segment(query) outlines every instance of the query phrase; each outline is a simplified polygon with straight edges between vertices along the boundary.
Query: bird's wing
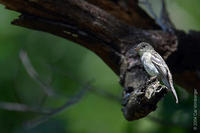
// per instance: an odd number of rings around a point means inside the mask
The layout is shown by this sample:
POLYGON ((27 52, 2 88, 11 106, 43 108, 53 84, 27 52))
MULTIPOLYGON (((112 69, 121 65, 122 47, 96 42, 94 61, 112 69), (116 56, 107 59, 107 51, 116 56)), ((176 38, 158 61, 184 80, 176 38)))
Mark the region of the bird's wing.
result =
POLYGON ((154 65, 157 69, 158 71, 161 75, 159 76, 163 77, 166 77, 167 75, 167 70, 168 68, 165 62, 161 56, 156 52, 152 52, 151 60, 154 65))
POLYGON ((160 74, 159 75, 165 85, 172 91, 174 96, 176 100, 176 103, 178 103, 178 98, 175 90, 173 86, 173 83, 172 76, 167 65, 161 56, 156 52, 152 52, 151 60, 154 65, 157 69, 160 74))

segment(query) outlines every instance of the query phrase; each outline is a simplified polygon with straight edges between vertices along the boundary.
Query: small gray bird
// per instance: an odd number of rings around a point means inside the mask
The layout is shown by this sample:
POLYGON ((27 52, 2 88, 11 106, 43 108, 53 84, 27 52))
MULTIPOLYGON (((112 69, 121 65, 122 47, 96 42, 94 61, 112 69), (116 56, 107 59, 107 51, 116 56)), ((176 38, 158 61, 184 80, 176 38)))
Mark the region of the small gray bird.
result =
POLYGON ((159 78, 159 80, 161 80, 166 87, 172 91, 175 98, 176 99, 176 103, 178 103, 178 98, 175 90, 173 86, 173 83, 172 76, 169 69, 167 65, 163 59, 154 49, 150 44, 143 42, 139 44, 138 44, 136 48, 135 49, 139 54, 141 58, 141 62, 142 62, 146 71, 150 76, 155 77, 155 76, 159 78))

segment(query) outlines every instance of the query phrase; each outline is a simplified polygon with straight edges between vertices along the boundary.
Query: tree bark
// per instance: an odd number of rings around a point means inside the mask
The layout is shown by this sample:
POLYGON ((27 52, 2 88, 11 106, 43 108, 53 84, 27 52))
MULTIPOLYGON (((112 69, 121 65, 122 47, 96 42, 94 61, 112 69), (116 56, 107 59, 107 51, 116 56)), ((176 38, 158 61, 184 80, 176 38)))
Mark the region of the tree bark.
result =
POLYGON ((32 29, 47 32, 67 39, 75 42, 89 49, 94 52, 105 61, 120 78, 121 85, 125 88, 123 91, 123 111, 124 115, 127 120, 134 120, 144 117, 156 109, 156 105, 167 92, 165 87, 162 87, 157 80, 151 79, 145 71, 134 48, 137 44, 143 41, 149 43, 165 58, 170 69, 173 73, 175 82, 181 85, 190 92, 193 92, 194 87, 199 93, 200 83, 199 81, 200 77, 199 70, 200 62, 196 61, 196 58, 200 56, 199 48, 200 50, 200 33, 194 31, 187 34, 177 29, 174 35, 160 30, 160 28, 138 5, 138 1, 136 0, 131 1, 98 0, 0 0, 1 3, 11 10, 14 10, 21 13, 20 17, 12 22, 13 24, 32 29), (127 95, 130 95, 127 102, 127 95))

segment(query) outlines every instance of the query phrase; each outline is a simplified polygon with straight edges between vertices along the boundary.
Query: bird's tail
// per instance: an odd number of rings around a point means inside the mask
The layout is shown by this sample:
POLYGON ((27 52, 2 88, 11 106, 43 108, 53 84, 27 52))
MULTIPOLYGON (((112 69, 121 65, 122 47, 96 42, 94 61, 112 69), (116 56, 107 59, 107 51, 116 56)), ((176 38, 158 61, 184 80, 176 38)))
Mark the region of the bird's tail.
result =
POLYGON ((178 100, 177 94, 175 89, 174 88, 172 83, 168 83, 170 84, 170 88, 176 100, 177 105, 179 101, 178 100))
POLYGON ((172 76, 168 68, 167 72, 168 70, 168 74, 167 77, 168 75, 168 80, 166 80, 167 82, 167 86, 172 92, 176 100, 177 105, 179 101, 177 95, 176 90, 174 89, 172 76))
MULTIPOLYGON (((173 81, 171 81, 173 80, 169 81, 166 79, 162 80, 163 82, 167 87, 167 88, 171 90, 176 100, 177 105, 179 101, 177 95, 176 91, 173 86, 173 81)), ((171 77, 170 79, 172 79, 171 77)))

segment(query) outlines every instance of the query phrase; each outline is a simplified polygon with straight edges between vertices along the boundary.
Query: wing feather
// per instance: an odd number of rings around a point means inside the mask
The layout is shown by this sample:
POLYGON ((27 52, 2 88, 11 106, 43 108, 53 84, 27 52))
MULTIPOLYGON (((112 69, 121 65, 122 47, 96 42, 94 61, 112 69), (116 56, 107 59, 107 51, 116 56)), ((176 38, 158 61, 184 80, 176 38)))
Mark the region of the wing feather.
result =
POLYGON ((156 52, 152 52, 151 60, 154 65, 157 69, 160 74, 159 75, 165 85, 172 91, 174 96, 176 100, 176 103, 178 103, 178 98, 175 90, 173 86, 173 83, 172 76, 167 65, 161 56, 156 52))

